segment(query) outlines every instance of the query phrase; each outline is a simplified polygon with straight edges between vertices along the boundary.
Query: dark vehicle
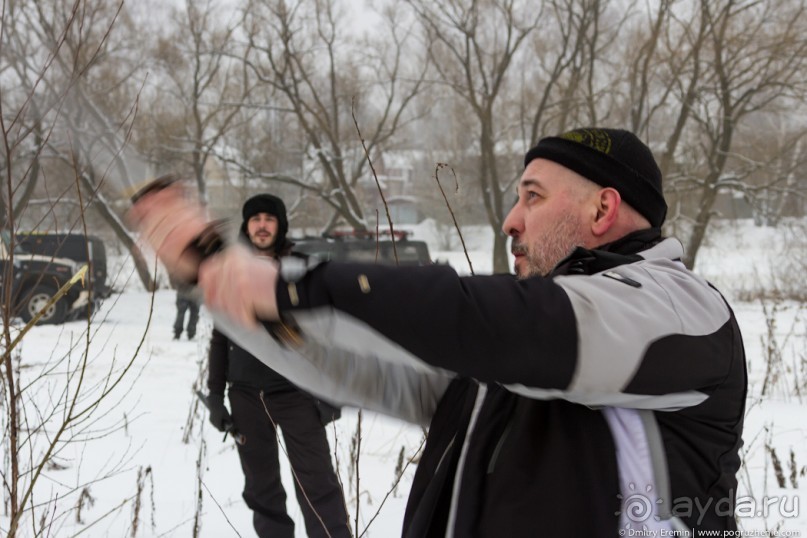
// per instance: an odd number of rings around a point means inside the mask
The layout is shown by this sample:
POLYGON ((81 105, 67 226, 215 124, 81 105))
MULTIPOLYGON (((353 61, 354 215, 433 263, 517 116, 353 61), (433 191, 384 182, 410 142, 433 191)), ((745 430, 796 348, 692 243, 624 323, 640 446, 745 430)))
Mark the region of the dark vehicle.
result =
POLYGON ((397 254, 397 265, 428 265, 432 263, 427 244, 421 241, 407 239, 407 234, 403 232, 396 232, 394 249, 392 239, 389 234, 382 234, 377 238, 375 233, 369 232, 339 232, 321 237, 291 238, 295 245, 294 250, 316 257, 324 261, 346 261, 366 263, 379 263, 391 265, 396 265, 396 252, 397 254))
POLYGON ((107 286, 107 259, 105 245, 99 237, 74 233, 56 233, 18 232, 15 237, 19 245, 26 252, 51 258, 66 258, 74 261, 80 266, 89 265, 88 286, 91 295, 90 299, 97 307, 101 300, 109 296, 112 290, 107 286))
MULTIPOLYGON (((2 231, 0 245, 0 290, 5 301, 7 289, 10 284, 11 316, 20 316, 27 324, 48 304, 62 286, 72 278, 81 266, 73 260, 24 252, 15 242, 13 256, 10 250, 10 232, 2 231)), ((71 287, 63 297, 47 308, 37 324, 59 324, 87 309, 90 293, 80 282, 71 287)))

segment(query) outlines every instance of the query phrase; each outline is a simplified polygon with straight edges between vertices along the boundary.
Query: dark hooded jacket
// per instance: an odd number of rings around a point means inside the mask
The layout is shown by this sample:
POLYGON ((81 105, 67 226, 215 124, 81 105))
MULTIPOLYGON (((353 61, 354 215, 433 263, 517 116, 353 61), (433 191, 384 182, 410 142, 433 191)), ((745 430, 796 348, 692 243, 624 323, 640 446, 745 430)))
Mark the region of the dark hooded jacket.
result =
MULTIPOLYGON (((248 352, 233 342, 214 327, 210 343, 208 386, 211 393, 223 394, 227 383, 261 389, 267 394, 290 391, 297 388, 284 377, 265 365, 248 352)), ((275 259, 292 254, 293 243, 287 239, 288 225, 285 207, 281 199, 269 194, 259 194, 246 201, 242 210, 243 221, 239 233, 239 239, 247 245, 251 245, 247 232, 247 222, 251 216, 260 212, 265 212, 275 216, 278 220, 278 232, 275 240, 273 256, 275 259)), ((305 256, 294 252, 294 256, 305 256)))

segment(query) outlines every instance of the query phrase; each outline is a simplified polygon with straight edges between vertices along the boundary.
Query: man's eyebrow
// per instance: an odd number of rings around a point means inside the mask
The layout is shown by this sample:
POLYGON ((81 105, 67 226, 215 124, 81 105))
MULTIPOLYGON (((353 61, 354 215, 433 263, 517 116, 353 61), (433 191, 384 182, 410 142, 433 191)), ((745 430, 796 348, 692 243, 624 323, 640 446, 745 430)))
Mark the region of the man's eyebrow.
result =
POLYGON ((536 179, 527 178, 520 181, 516 188, 516 193, 523 188, 532 187, 540 189, 545 190, 541 182, 536 179))

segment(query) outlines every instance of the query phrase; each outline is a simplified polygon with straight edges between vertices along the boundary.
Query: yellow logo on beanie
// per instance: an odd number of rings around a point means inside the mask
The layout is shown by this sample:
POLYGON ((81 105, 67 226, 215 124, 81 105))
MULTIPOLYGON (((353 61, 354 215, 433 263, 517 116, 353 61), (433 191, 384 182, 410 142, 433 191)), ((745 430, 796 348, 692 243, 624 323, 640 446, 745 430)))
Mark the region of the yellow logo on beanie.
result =
POLYGON ((612 139, 608 133, 599 129, 577 129, 560 134, 559 138, 564 139, 587 146, 606 155, 610 154, 612 146, 612 139))

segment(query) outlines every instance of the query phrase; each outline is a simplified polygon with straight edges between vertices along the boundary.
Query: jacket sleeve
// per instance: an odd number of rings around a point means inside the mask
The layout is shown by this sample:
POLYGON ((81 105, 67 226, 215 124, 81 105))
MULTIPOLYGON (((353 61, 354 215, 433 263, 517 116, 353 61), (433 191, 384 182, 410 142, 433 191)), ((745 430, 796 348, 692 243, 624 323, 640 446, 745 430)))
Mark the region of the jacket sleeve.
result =
POLYGON ((227 380, 228 358, 228 338, 216 328, 213 328, 212 334, 209 347, 208 359, 208 378, 207 385, 210 393, 223 395, 225 390, 227 380))
POLYGON ((270 336, 270 332, 262 327, 251 329, 234 322, 211 309, 217 328, 266 365, 316 397, 337 405, 349 405, 372 410, 424 426, 428 424, 442 395, 453 378, 453 374, 426 365, 416 360, 401 349, 381 342, 377 345, 361 346, 355 336, 346 331, 325 312, 312 312, 312 316, 301 318, 306 337, 292 346, 284 345, 270 336), (351 338, 350 345, 344 345, 343 336, 351 338))
POLYGON ((369 328, 427 365, 488 382, 499 383, 520 394, 539 399, 562 398, 588 405, 605 405, 674 410, 702 402, 708 395, 708 391, 727 375, 733 358, 730 311, 718 293, 674 261, 642 261, 601 274, 518 280, 509 275, 458 277, 450 267, 440 266, 409 268, 324 263, 296 284, 278 282, 278 304, 282 314, 299 318, 305 311, 329 306, 337 315, 369 328), (683 372, 680 359, 685 352, 689 369, 683 372), (621 273, 628 279, 612 278, 621 273))

